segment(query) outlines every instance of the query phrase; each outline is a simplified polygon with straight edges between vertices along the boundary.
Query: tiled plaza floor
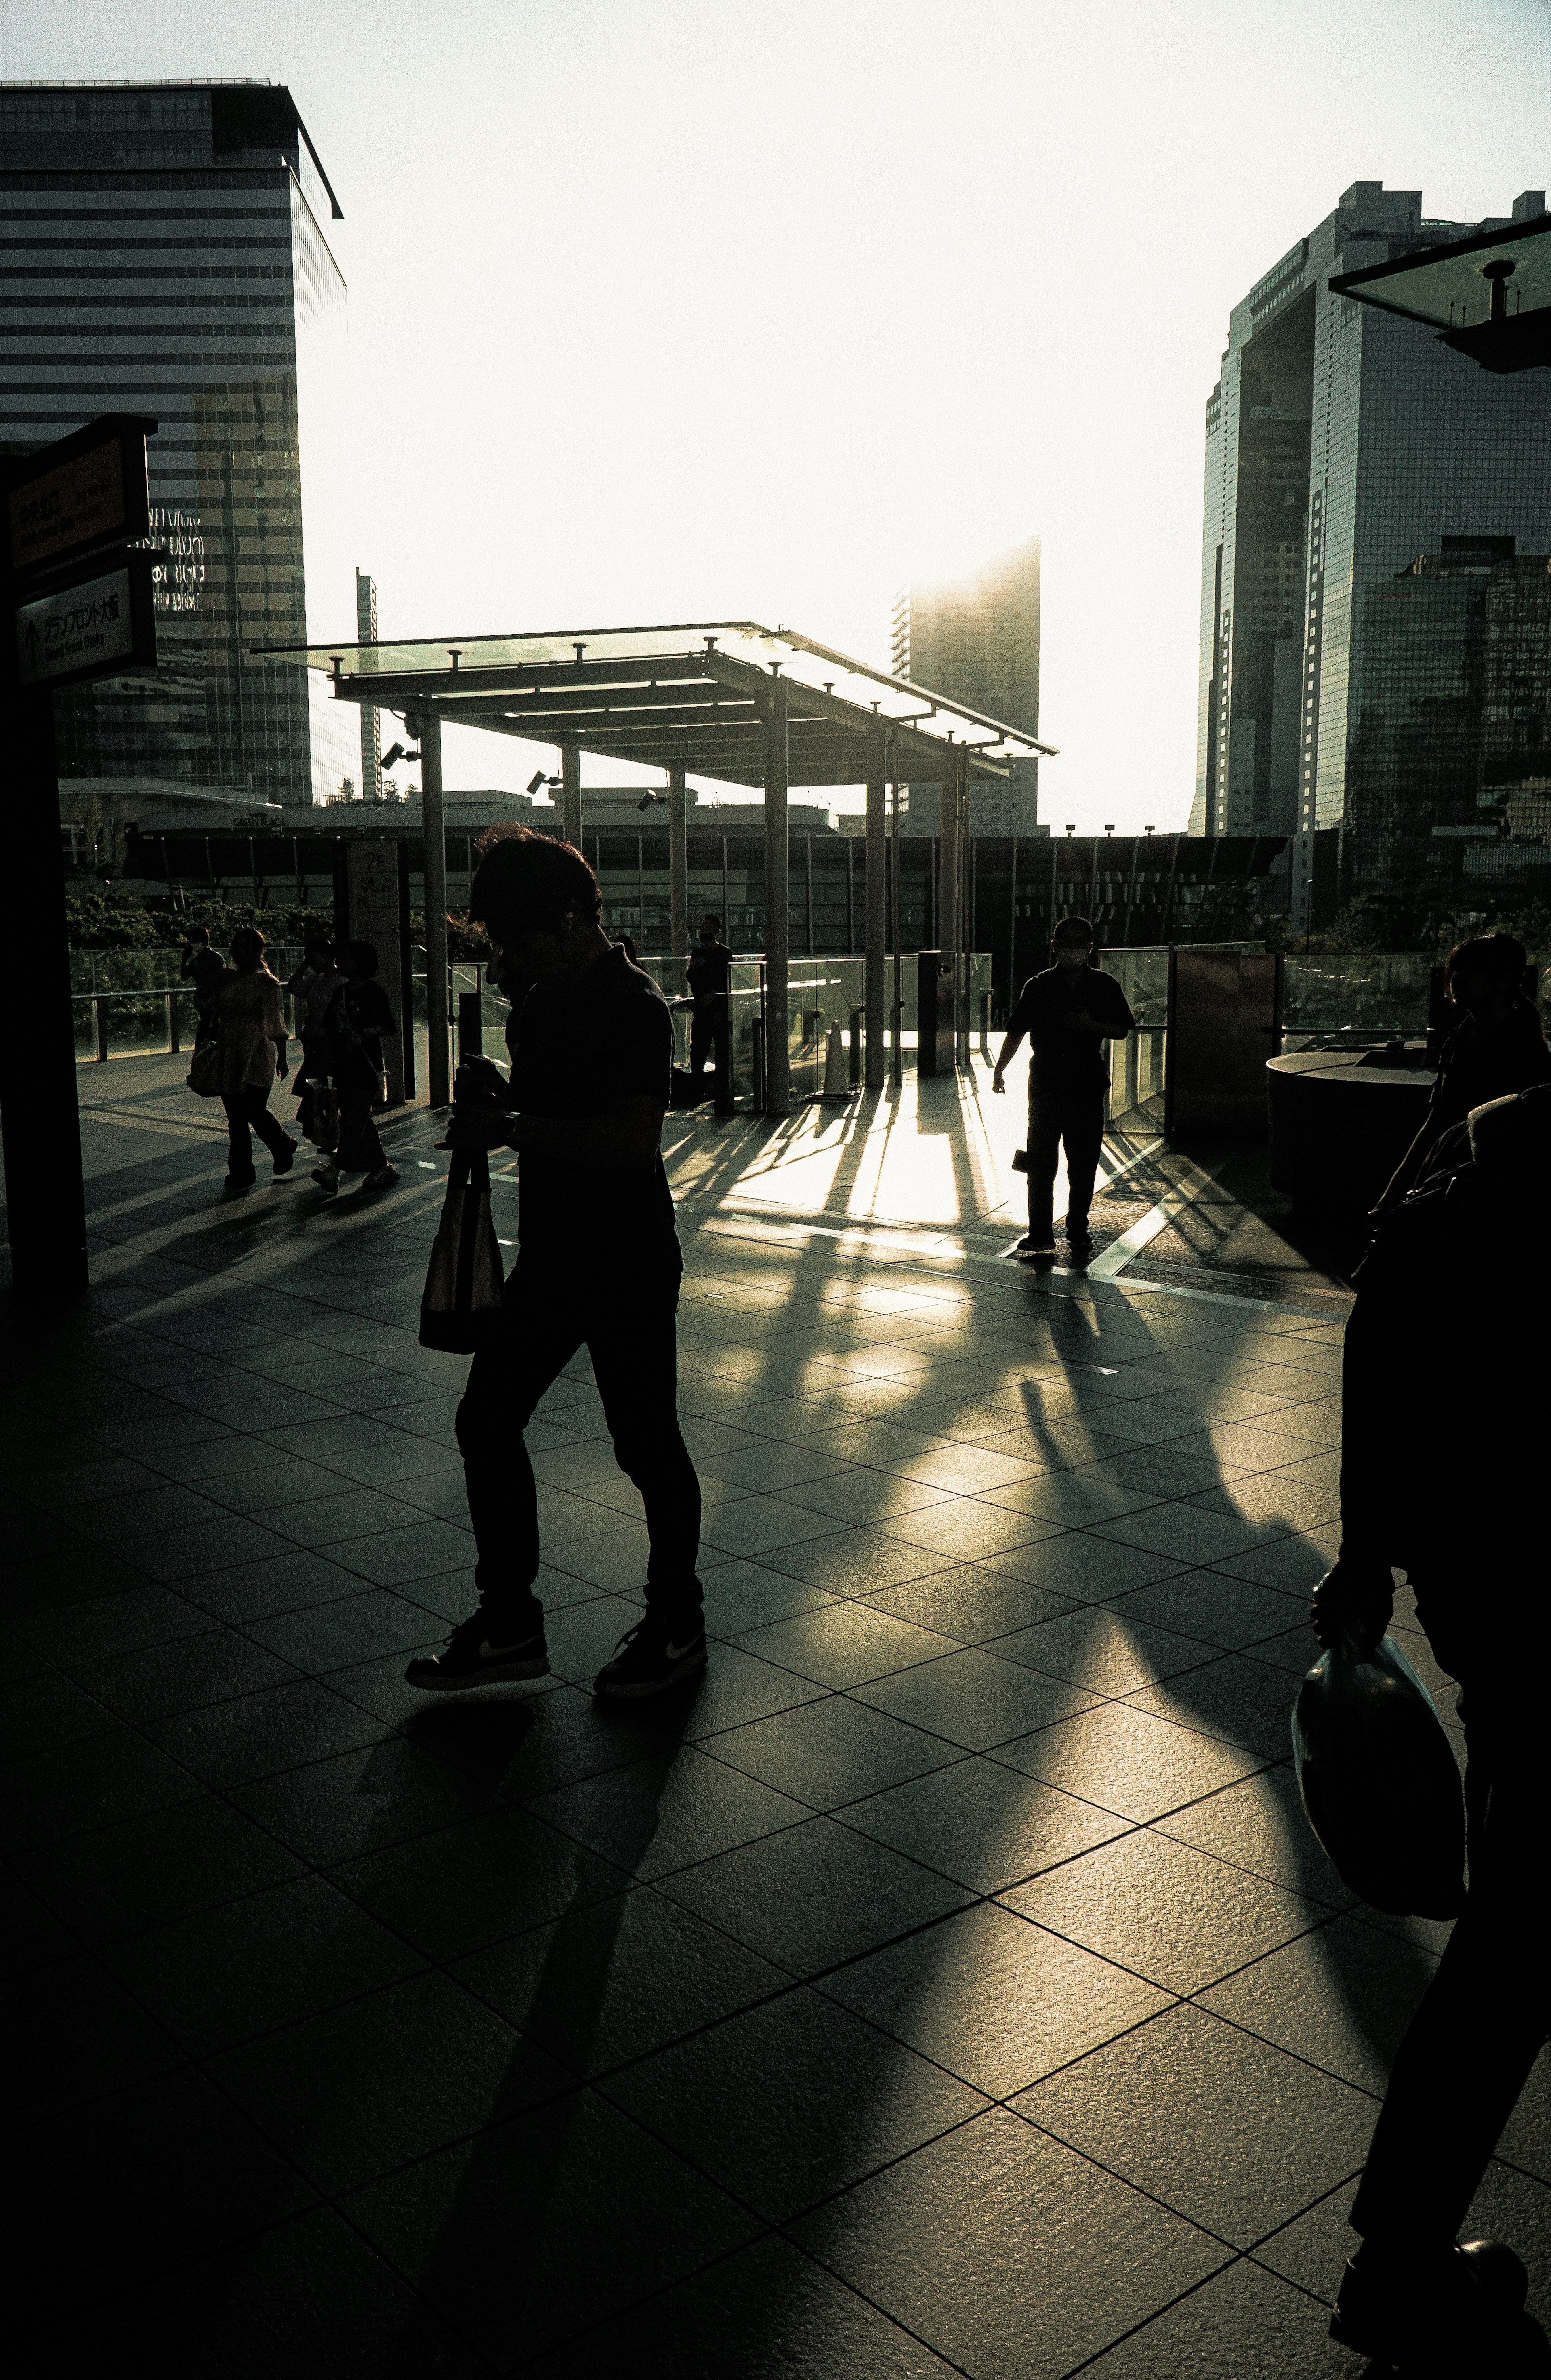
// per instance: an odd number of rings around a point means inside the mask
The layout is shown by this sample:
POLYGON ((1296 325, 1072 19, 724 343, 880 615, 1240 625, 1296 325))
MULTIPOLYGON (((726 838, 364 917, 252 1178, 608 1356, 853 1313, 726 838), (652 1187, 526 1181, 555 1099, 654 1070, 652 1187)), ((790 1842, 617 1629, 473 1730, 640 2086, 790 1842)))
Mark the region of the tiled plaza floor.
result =
MULTIPOLYGON (((1324 1291, 1277 1304, 1020 1271, 998 1257, 1014 1110, 949 1085, 763 1132, 674 1123, 685 1256, 680 1404, 704 1484, 711 1670, 697 1692, 633 1713, 596 1706, 587 1682, 639 1609, 645 1538, 584 1365, 555 1386, 529 1439, 542 1484, 551 1680, 429 1707, 401 1670, 468 1609, 470 1549, 451 1418, 464 1366, 417 1346, 416 1306, 444 1165, 423 1111, 392 1128, 403 1188, 324 1208, 304 1173, 224 1206, 222 1145, 166 1064, 141 1059, 84 1075, 96 1287, 79 1309, 6 1334, 4 1473, 14 2070, 49 2109, 27 2197, 42 2219, 25 2277, 58 2370, 104 2330, 117 2360, 200 2374, 666 2372, 708 2380, 1056 2380, 1356 2373, 1324 2336, 1350 2200, 1392 2049, 1446 1933, 1353 1907, 1303 1825, 1288 1760, 1288 1706, 1311 1656, 1305 1599, 1332 1547, 1341 1305, 1324 1291)), ((1551 2302, 1545 2095, 1531 2090, 1476 2212, 1527 2253, 1542 2317, 1551 2302)))

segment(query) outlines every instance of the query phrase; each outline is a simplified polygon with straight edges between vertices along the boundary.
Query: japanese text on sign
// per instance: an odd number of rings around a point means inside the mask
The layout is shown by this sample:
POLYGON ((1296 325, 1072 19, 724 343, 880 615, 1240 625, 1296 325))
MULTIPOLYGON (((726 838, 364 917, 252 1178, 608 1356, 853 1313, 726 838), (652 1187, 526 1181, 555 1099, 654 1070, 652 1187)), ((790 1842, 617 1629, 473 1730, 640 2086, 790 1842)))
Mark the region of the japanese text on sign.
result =
POLYGON ((8 527, 11 565, 19 572, 123 528, 127 521, 122 449, 116 439, 62 464, 12 491, 8 502, 8 527))
POLYGON ((15 617, 19 680, 24 685, 39 685, 132 661, 135 656, 135 623, 128 571, 124 569, 20 607, 15 617))

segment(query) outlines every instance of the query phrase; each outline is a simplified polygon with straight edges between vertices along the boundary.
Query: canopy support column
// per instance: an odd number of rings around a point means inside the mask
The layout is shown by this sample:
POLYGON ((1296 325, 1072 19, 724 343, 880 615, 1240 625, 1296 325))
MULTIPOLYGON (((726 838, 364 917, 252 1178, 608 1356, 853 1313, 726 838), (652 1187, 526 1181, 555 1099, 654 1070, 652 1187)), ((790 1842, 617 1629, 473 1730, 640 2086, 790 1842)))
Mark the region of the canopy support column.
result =
POLYGON ((941 964, 950 976, 955 1063, 957 1056, 958 983, 960 951, 960 892, 959 757, 956 747, 951 747, 945 758, 939 792, 939 941, 941 964))
POLYGON ((685 963, 688 952, 686 798, 684 765, 675 763, 669 766, 667 797, 669 844, 671 953, 675 969, 674 989, 681 995, 687 990, 685 963))
POLYGON ((903 1085, 903 972, 902 940, 903 890, 902 880, 900 764, 897 735, 891 735, 888 740, 891 820, 889 858, 890 877, 890 908, 892 968, 891 1019, 891 1081, 896 1091, 903 1085))
POLYGON ((869 753, 866 792, 864 990, 865 1016, 865 1087, 869 1092, 882 1089, 885 1077, 885 962, 887 904, 885 816, 886 736, 881 731, 874 741, 869 753))
POLYGON ((974 947, 974 900, 973 845, 969 829, 970 810, 971 758, 968 749, 961 748, 957 767, 959 858, 960 931, 957 937, 961 961, 955 982, 955 1040, 957 1063, 962 1070, 968 1067, 972 1026, 967 962, 974 947))
POLYGON ((775 677, 765 705, 765 811, 766 815, 765 888, 765 1112, 784 1117, 790 1110, 789 1022, 788 809, 788 693, 785 680, 775 677))
POLYGON ((428 1099, 432 1109, 448 1104, 451 1097, 449 1035, 448 951, 442 761, 440 716, 435 705, 428 705, 420 714, 418 735, 421 756, 423 875, 425 905, 429 1050, 428 1099))
POLYGON ((560 748, 562 770, 563 833, 565 841, 579 851, 582 838, 582 797, 579 745, 566 742, 560 748))

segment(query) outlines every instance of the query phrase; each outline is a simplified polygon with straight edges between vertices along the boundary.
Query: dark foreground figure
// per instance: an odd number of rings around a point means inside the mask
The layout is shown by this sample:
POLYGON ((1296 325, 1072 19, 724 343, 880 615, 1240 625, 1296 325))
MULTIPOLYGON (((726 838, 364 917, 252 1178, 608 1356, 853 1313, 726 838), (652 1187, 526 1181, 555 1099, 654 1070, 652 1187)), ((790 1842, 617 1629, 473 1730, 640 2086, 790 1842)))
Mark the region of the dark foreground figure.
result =
POLYGON ((639 1696, 660 1692, 705 1669, 707 1656, 697 1565, 701 1509, 698 1481, 677 1424, 675 1315, 683 1265, 659 1137, 671 1093, 673 1023, 659 990, 601 931, 597 879, 572 847, 517 829, 487 838, 471 892, 471 914, 485 923, 505 978, 528 980, 508 1033, 513 1062, 509 1086, 488 1062, 462 1070, 450 1138, 454 1148, 515 1148, 521 1153, 519 1255, 507 1286, 501 1343, 477 1355, 456 1419, 478 1556, 479 1609, 437 1657, 410 1663, 408 1682, 437 1691, 544 1675, 549 1669, 541 1605, 533 1592, 541 1561, 536 1488, 522 1434, 542 1395, 584 1344, 588 1348, 619 1464, 641 1492, 650 1540, 646 1616, 625 1637, 595 1682, 603 1696, 639 1696))
POLYGON ((1067 917, 1057 926, 1052 941, 1053 966, 1026 980, 1009 1017, 1007 1032, 994 1067, 993 1091, 1004 1092, 1004 1071, 1026 1033, 1029 1038, 1027 1168, 1028 1232, 1017 1249, 1020 1256, 1054 1253, 1053 1190, 1060 1149, 1064 1142, 1068 1186, 1066 1236, 1073 1253, 1084 1255, 1091 1245, 1088 1218, 1103 1137, 1105 1098, 1109 1080, 1102 1054, 1104 1039, 1126 1037, 1136 1022, 1118 981, 1093 965, 1094 930, 1086 918, 1067 917))
POLYGON ((1340 1559, 1315 1597, 1315 1633, 1327 1643, 1344 1629, 1373 1644, 1392 1614, 1391 1565, 1405 1569, 1417 1595, 1418 1616, 1439 1663, 1459 1683, 1467 1740, 1468 1899, 1399 2053, 1351 2221, 1363 2239, 1342 2281, 1331 2335, 1360 2351, 1413 2371, 1506 2374, 1523 2298, 1523 2270, 1506 2248, 1455 2242, 1497 2140, 1551 2027, 1551 1988, 1543 1932, 1551 1872, 1551 1779, 1545 1755, 1548 1609, 1542 1371, 1551 1311, 1551 1086, 1481 1107, 1470 1118, 1467 1161, 1443 1181, 1412 1196, 1387 1219, 1361 1272, 1344 1350, 1340 1559), (1486 1255, 1512 1249, 1511 1264, 1487 1269, 1486 1255))

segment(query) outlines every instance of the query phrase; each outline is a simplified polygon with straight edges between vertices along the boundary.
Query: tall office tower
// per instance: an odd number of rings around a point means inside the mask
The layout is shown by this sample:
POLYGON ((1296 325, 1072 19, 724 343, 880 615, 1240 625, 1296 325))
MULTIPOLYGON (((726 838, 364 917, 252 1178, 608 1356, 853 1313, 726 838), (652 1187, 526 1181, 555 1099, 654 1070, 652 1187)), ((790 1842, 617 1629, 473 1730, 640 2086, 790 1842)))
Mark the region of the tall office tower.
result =
MULTIPOLYGON (((1040 539, 1036 535, 962 579, 938 584, 909 583, 898 595, 892 613, 891 672, 1034 735, 1038 734, 1040 622, 1040 539)), ((987 833, 1032 832, 1037 819, 1037 760, 1018 761, 1005 787, 974 788, 971 796, 972 830, 987 833)))
MULTIPOLYGON (((380 801, 382 796, 381 712, 375 708, 362 707, 360 712, 361 795, 366 801, 380 801)), ((362 644, 376 643, 378 637, 377 590, 374 580, 357 567, 356 581, 357 640, 362 644)))
MULTIPOLYGON (((1411 722, 1412 752, 1425 748, 1442 659, 1428 660, 1426 636, 1386 643, 1387 593, 1422 555, 1439 561, 1480 540, 1516 540, 1519 554, 1551 552, 1551 413, 1544 373, 1496 376, 1440 343, 1429 327, 1330 293, 1330 276, 1504 225, 1506 217, 1473 225, 1424 218, 1421 194, 1357 182, 1329 216, 1283 257, 1232 311, 1221 377, 1207 404, 1197 777, 1191 831, 1291 837, 1290 902, 1295 927, 1309 924, 1315 828, 1339 827, 1342 881, 1402 893, 1401 873, 1424 874, 1423 846, 1460 840, 1457 817, 1431 817, 1425 773, 1390 769, 1385 794, 1358 795, 1359 755, 1373 744, 1380 710, 1411 722)), ((1545 210, 1542 191, 1514 200, 1511 221, 1532 221, 1545 210)), ((1408 617, 1444 619, 1447 602, 1415 605, 1408 617)))
POLYGON ((252 663, 249 646, 306 638, 308 615, 303 526, 315 479, 333 464, 346 293, 323 226, 342 213, 287 90, 262 81, 166 83, 0 84, 0 209, 6 261, 0 271, 0 451, 27 454, 109 410, 148 415, 161 425, 149 448, 153 537, 169 557, 158 569, 156 674, 103 681, 58 698, 61 779, 108 781, 118 790, 212 788, 259 802, 321 799, 357 769, 355 730, 297 672, 252 663))

